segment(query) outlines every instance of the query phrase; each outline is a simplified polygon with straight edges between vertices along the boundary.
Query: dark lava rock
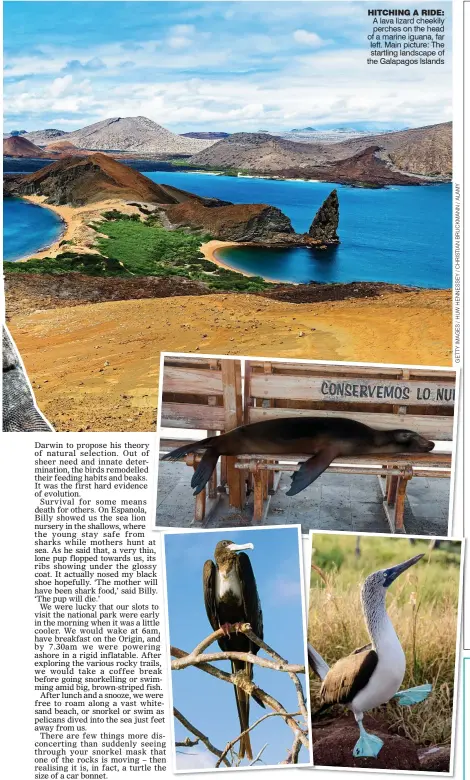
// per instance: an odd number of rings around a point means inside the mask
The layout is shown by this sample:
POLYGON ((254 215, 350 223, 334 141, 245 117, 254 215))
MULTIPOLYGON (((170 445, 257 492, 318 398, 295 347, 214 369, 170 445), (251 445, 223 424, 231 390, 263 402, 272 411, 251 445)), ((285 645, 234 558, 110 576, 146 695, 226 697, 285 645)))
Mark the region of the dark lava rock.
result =
POLYGON ((31 311, 101 302, 152 298, 163 298, 192 295, 197 296, 215 294, 206 284, 180 277, 164 277, 138 276, 131 278, 101 277, 74 272, 59 274, 9 273, 6 268, 5 281, 5 291, 9 318, 26 310, 31 311))
POLYGON ((421 771, 430 772, 450 772, 450 764, 451 748, 449 744, 445 746, 433 746, 420 749, 418 753, 421 771))
POLYGON ((334 725, 329 728, 322 729, 322 735, 313 745, 313 759, 316 766, 327 766, 350 767, 373 769, 404 770, 413 771, 420 770, 421 766, 416 746, 409 740, 374 729, 373 732, 383 740, 384 744, 377 758, 355 758, 352 753, 359 736, 358 726, 350 724, 338 727, 334 725))
POLYGON ((309 231, 309 236, 325 245, 332 245, 339 244, 339 238, 337 232, 339 221, 339 202, 336 188, 334 189, 326 199, 317 212, 311 225, 309 231))
POLYGON ((187 200, 186 202, 167 208, 165 213, 172 227, 188 227, 209 232, 211 236, 221 240, 243 242, 269 243, 272 239, 280 236, 284 238, 295 237, 295 233, 289 218, 278 208, 264 204, 236 204, 210 208, 194 200, 187 200))

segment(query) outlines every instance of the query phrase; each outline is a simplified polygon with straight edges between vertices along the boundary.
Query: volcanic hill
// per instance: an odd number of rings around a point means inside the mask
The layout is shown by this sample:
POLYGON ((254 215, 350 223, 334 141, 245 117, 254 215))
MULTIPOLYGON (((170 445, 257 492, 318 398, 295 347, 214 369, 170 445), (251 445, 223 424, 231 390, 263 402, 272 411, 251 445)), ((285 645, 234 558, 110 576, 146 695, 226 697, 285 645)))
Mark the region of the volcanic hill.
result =
POLYGON ((194 154, 212 144, 215 140, 187 138, 174 133, 145 117, 137 117, 111 118, 92 124, 81 129, 67 134, 66 140, 74 144, 80 149, 119 151, 132 152, 144 154, 194 154))
POLYGON ((35 195, 46 196, 46 202, 55 205, 63 205, 80 206, 114 198, 125 200, 137 200, 141 202, 164 204, 175 204, 192 198, 199 200, 197 196, 170 186, 157 184, 133 169, 102 153, 96 153, 87 157, 68 156, 34 173, 7 178, 4 185, 6 193, 12 195, 35 195))
MULTIPOLYGON (((303 143, 261 133, 236 133, 193 156, 190 161, 192 165, 222 168, 231 168, 284 175, 287 170, 292 175, 296 173, 301 176, 315 168, 317 177, 330 180, 335 171, 332 167, 322 172, 321 167, 341 162, 343 168, 348 158, 353 158, 366 150, 374 148, 374 152, 391 171, 418 176, 449 178, 452 172, 452 126, 451 122, 414 129, 359 137, 333 144, 303 143)), ((335 180, 341 181, 341 170, 335 180)), ((395 183, 415 183, 408 180, 395 183)), ((389 183, 393 183, 391 175, 389 183)))
POLYGON ((12 136, 3 140, 3 156, 22 158, 51 158, 51 154, 49 154, 24 137, 25 136, 12 136))
POLYGON ((38 130, 27 133, 24 136, 25 138, 38 146, 45 146, 60 138, 64 138, 69 134, 65 131, 52 128, 48 128, 43 130, 38 130))

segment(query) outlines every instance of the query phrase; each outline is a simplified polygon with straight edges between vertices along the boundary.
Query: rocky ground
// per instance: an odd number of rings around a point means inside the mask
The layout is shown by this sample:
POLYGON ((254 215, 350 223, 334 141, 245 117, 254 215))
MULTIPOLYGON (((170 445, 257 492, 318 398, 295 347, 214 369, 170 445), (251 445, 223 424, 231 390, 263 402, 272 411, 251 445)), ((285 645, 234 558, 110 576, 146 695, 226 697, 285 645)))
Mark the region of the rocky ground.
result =
POLYGON ((312 721, 312 736, 314 763, 318 766, 353 767, 374 770, 396 770, 436 772, 449 772, 450 756, 450 746, 420 746, 401 736, 391 733, 385 721, 378 716, 366 715, 364 719, 365 728, 381 738, 384 744, 377 758, 355 758, 352 754, 353 748, 358 738, 358 729, 351 712, 342 716, 312 721))
POLYGON ((148 431, 155 427, 160 351, 323 359, 327 360, 435 365, 451 365, 452 334, 451 291, 391 292, 374 297, 299 304, 242 294, 192 295, 69 305, 54 289, 29 289, 9 284, 6 293, 10 330, 21 353, 40 407, 58 430, 123 430, 148 431))

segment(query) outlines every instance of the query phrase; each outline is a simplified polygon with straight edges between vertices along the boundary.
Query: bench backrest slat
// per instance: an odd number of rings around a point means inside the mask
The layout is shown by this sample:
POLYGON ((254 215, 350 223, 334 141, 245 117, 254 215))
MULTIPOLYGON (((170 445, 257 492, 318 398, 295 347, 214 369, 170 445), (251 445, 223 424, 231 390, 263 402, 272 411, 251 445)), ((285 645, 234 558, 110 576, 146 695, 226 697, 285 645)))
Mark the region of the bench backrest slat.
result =
POLYGON ((453 418, 448 416, 407 415, 378 413, 312 410, 289 408, 271 408, 255 407, 250 410, 250 422, 252 423, 267 419, 273 419, 287 417, 339 417, 353 419, 375 428, 383 430, 398 428, 410 429, 430 439, 442 441, 452 441, 453 435, 453 418))
POLYGON ((455 383, 439 381, 434 382, 415 380, 383 379, 367 378, 361 379, 342 376, 331 378, 327 377, 253 373, 251 377, 251 395, 260 399, 288 398, 291 400, 370 404, 387 404, 411 406, 421 405, 426 406, 452 406, 455 400, 455 383))
POLYGON ((167 356, 165 360, 162 383, 161 425, 165 428, 175 428, 198 429, 202 431, 225 431, 242 423, 241 374, 241 360, 235 360, 202 358, 197 363, 195 359, 167 356))
POLYGON ((354 419, 379 429, 404 428, 413 430, 428 438, 438 441, 453 441, 453 419, 456 389, 456 373, 450 370, 352 366, 251 360, 246 362, 245 401, 245 424, 267 419, 295 416, 343 417, 354 419))

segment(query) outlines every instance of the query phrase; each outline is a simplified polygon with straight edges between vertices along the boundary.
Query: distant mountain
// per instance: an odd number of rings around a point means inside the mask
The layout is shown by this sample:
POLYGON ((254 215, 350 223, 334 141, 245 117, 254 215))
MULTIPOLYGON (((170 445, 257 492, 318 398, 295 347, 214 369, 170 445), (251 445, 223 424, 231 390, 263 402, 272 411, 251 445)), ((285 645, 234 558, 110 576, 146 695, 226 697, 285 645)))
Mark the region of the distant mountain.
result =
POLYGON ((70 152, 74 152, 78 151, 78 147, 66 138, 63 140, 57 140, 52 143, 47 144, 46 148, 48 151, 63 152, 65 151, 70 152))
POLYGON ((305 143, 326 143, 330 144, 357 137, 371 135, 365 131, 349 128, 318 129, 307 127, 302 129, 295 129, 291 131, 280 133, 279 136, 287 140, 298 141, 305 143))
POLYGON ((144 117, 125 117, 108 119, 85 127, 79 130, 67 134, 67 140, 76 145, 79 149, 119 151, 146 154, 193 154, 211 145, 215 141, 190 138, 186 138, 171 132, 151 120, 144 117))
POLYGON ((58 139, 67 135, 65 131, 54 129, 48 128, 50 129, 39 130, 30 132, 25 134, 25 138, 38 146, 45 146, 53 141, 58 139))
POLYGON ((45 151, 27 139, 23 136, 12 136, 3 140, 3 155, 11 157, 24 158, 51 157, 45 151))
POLYGON ((452 177, 452 122, 439 124, 360 137, 344 141, 331 147, 339 160, 343 159, 350 155, 354 155, 370 146, 380 146, 382 158, 389 162, 395 169, 416 175, 429 176, 452 177))
POLYGON ((224 132, 219 132, 215 131, 211 132, 200 132, 189 132, 181 134, 183 138, 184 137, 200 139, 217 140, 228 137, 231 134, 224 132))
MULTIPOLYGON (((302 176, 302 170, 344 161, 368 149, 374 148, 376 154, 391 168, 403 173, 426 176, 452 177, 452 123, 444 123, 425 127, 370 135, 362 135, 336 143, 330 143, 291 141, 278 136, 268 136, 258 133, 235 133, 192 157, 190 161, 193 165, 221 168, 231 168, 268 173, 275 173, 288 170, 302 176)), ((352 169, 358 169, 354 163, 352 169)))
POLYGON ((12 195, 34 194, 45 196, 49 204, 80 206, 109 199, 134 200, 141 202, 168 204, 178 204, 192 198, 199 200, 197 196, 170 186, 157 184, 138 172, 102 153, 96 153, 88 157, 66 157, 33 173, 5 180, 6 193, 12 195))
POLYGON ((324 162, 328 159, 324 146, 310 143, 301 143, 263 133, 235 133, 222 140, 191 158, 191 164, 221 168, 235 168, 247 170, 273 172, 288 168, 313 165, 324 162))

